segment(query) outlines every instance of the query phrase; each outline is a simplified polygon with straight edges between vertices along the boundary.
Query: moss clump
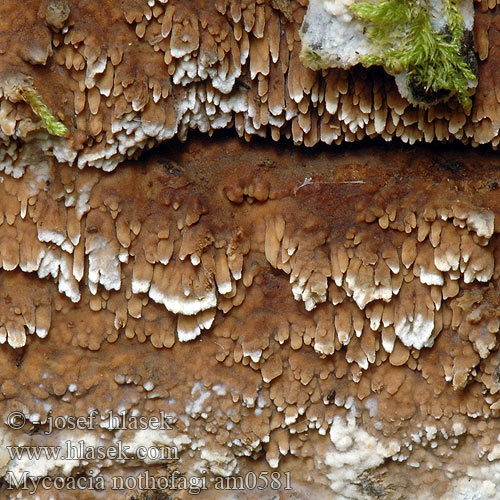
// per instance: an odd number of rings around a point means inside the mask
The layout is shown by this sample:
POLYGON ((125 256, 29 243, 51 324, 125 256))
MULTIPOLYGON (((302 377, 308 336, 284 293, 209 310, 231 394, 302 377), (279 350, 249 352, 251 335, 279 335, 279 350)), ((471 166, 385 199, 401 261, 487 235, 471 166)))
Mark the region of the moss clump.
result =
POLYGON ((471 109, 470 87, 475 81, 474 65, 468 59, 463 18, 456 4, 456 0, 443 0, 446 29, 438 32, 432 26, 429 0, 380 0, 375 2, 365 1, 354 4, 350 8, 358 19, 366 26, 368 35, 377 47, 377 54, 364 56, 361 61, 365 65, 380 65, 385 67, 388 72, 396 74, 406 70, 410 88, 421 89, 421 93, 440 96, 451 93, 455 94, 464 108, 471 109))
POLYGON ((43 122, 46 128, 50 134, 60 137, 68 135, 68 129, 64 124, 56 119, 47 106, 42 100, 40 95, 32 87, 19 88, 19 93, 22 99, 30 106, 32 110, 43 122))
POLYGON ((301 55, 301 59, 307 62, 308 64, 313 66, 321 61, 321 55, 317 52, 315 50, 309 49, 307 50, 302 52, 301 55))

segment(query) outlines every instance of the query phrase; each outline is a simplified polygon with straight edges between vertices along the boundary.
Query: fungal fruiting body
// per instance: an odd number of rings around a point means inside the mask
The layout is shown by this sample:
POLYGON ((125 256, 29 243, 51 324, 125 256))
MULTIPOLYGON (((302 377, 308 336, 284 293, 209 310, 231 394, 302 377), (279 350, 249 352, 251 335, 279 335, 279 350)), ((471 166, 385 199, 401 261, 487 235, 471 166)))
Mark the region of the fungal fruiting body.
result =
MULTIPOLYGON (((147 498, 286 499, 497 499, 500 486, 499 461, 500 363, 499 347, 500 205, 497 148, 500 138, 498 9, 495 2, 457 3, 457 11, 444 15, 455 3, 415 3, 422 25, 431 22, 437 46, 457 49, 456 37, 474 28, 478 84, 470 109, 462 80, 448 90, 456 96, 440 103, 409 102, 382 69, 361 67, 374 45, 393 56, 390 66, 431 89, 424 67, 406 64, 374 24, 384 7, 405 14, 410 4, 290 0, 224 0, 24 1, 0 1, 0 471, 0 496, 46 500, 147 498), (410 143, 374 143, 343 144, 369 137, 410 143), (451 30, 434 26, 437 11, 451 30)), ((397 24, 389 35, 404 37, 397 24)))
POLYGON ((183 2, 156 2, 152 7, 143 0, 121 4, 105 0, 100 11, 95 2, 73 2, 69 13, 60 5, 61 18, 54 19, 40 0, 31 0, 22 6, 31 15, 22 17, 7 1, 2 3, 1 47, 10 48, 0 55, 0 131, 2 171, 21 175, 33 155, 45 155, 81 168, 93 166, 110 172, 126 159, 174 137, 184 141, 191 130, 207 132, 229 127, 242 137, 266 136, 274 140, 287 137, 297 145, 338 144, 379 137, 389 141, 397 137, 406 143, 459 141, 475 146, 489 142, 495 148, 500 141, 500 110, 495 89, 498 81, 496 14, 486 1, 477 4, 457 3, 465 25, 464 42, 468 49, 469 31, 473 29, 478 62, 476 90, 471 110, 464 109, 454 97, 447 102, 414 107, 401 94, 393 77, 376 68, 362 69, 360 57, 373 45, 366 36, 359 38, 365 28, 348 5, 339 2, 271 1, 246 3, 234 8, 225 1, 185 6, 183 2), (53 116, 70 130, 68 135, 60 138, 50 134, 28 105, 9 93, 11 81, 19 81, 36 88, 53 116), (328 53, 339 54, 316 72, 304 66, 299 57, 310 46, 313 58, 328 59, 328 53), (25 32, 33 33, 27 45, 25 32), (65 19, 61 29, 53 28, 65 19))
POLYGON ((121 166, 112 173, 63 165, 32 166, 20 179, 2 176, 0 317, 2 416, 21 410, 26 420, 21 430, 2 424, 2 473, 12 489, 23 473, 53 479, 98 470, 107 488, 92 498, 122 498, 111 488, 113 478, 131 475, 165 477, 165 467, 189 477, 205 477, 208 482, 258 471, 282 473, 283 496, 287 471, 300 497, 368 499, 368 484, 383 492, 411 493, 412 498, 453 498, 467 483, 485 491, 500 482, 496 472, 498 393, 498 239, 500 207, 495 154, 420 149, 389 151, 363 145, 354 152, 307 151, 221 137, 192 139, 183 146, 176 143, 121 166), (126 463, 94 458, 30 462, 29 456, 11 457, 8 446, 76 446, 83 437, 89 448, 127 446, 131 455, 126 463), (173 418, 172 430, 108 428, 109 413, 155 419, 161 411, 173 418), (49 430, 50 416, 88 416, 89 408, 97 411, 94 428, 49 430), (178 460, 148 459, 140 450, 161 446, 178 450, 178 460))

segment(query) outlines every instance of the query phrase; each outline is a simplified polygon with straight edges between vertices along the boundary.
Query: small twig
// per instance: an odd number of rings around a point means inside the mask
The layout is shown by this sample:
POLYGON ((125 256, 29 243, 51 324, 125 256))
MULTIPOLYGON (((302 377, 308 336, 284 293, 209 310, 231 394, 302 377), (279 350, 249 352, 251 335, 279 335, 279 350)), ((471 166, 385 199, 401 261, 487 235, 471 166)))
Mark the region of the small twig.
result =
POLYGON ((312 176, 311 178, 310 176, 305 178, 301 185, 294 188, 294 195, 296 195, 297 191, 303 187, 309 185, 332 184, 363 184, 367 182, 363 180, 340 181, 312 181, 312 176))

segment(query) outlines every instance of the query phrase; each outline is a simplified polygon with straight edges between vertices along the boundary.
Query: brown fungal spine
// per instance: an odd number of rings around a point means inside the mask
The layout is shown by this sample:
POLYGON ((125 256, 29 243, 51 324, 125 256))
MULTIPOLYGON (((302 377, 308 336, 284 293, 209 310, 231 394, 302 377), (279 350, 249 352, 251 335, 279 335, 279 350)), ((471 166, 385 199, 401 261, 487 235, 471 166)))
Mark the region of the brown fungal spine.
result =
MULTIPOLYGON (((492 13, 485 2, 476 4, 475 29, 479 55, 479 83, 470 114, 452 103, 419 110, 402 98, 389 78, 373 78, 359 69, 314 71, 304 67, 299 58, 301 47, 298 29, 306 11, 301 2, 252 2, 235 7, 212 4, 210 8, 190 11, 180 3, 155 2, 153 8, 145 3, 103 6, 114 15, 102 17, 90 4, 73 5, 70 16, 64 8, 58 8, 65 19, 60 32, 51 32, 42 19, 33 21, 32 29, 43 31, 49 45, 30 48, 33 54, 50 49, 58 71, 44 72, 43 80, 23 58, 24 45, 13 33, 5 32, 12 46, 7 64, 22 68, 22 73, 34 78, 35 87, 43 90, 49 102, 56 102, 64 94, 64 116, 75 116, 71 143, 50 147, 60 161, 74 162, 81 167, 91 165, 111 170, 124 159, 174 136, 184 139, 193 127, 207 132, 228 126, 234 127, 240 136, 268 135, 275 140, 287 136, 296 144, 339 143, 379 136, 387 140, 398 138, 408 143, 457 140, 474 145, 489 143, 496 147, 499 140, 498 104, 486 90, 494 79, 494 61, 488 59, 495 42, 490 26, 492 13), (136 73, 135 81, 128 79, 129 70, 136 73)), ((3 124, 5 139, 17 152, 16 139, 27 140, 28 147, 21 152, 4 155, 4 163, 19 169, 24 155, 31 146, 26 110, 8 114, 6 103, 3 124)))
MULTIPOLYGON (((9 2, 0 6, 0 18, 11 27, 0 35, 0 50, 7 39, 12 50, 0 55, 0 410, 0 475, 22 496, 8 470, 40 477, 76 479, 97 470, 109 486, 113 477, 164 476, 166 470, 205 480, 211 488, 217 480, 290 472, 294 489, 278 493, 309 498, 384 496, 423 498, 459 498, 468 492, 493 497, 497 483, 499 390, 498 247, 499 217, 497 156, 490 151, 387 148, 364 144, 342 150, 295 148, 292 142, 308 146, 380 136, 413 142, 458 139, 471 144, 498 140, 498 124, 494 91, 496 2, 477 2, 480 79, 475 107, 469 115, 451 105, 418 110, 405 101, 386 77, 360 70, 315 72, 302 66, 298 33, 307 2, 217 0, 212 3, 150 0, 71 2, 71 12, 61 9, 62 27, 42 15, 46 6, 63 4, 30 0, 22 5, 27 15, 19 19, 9 2), (88 458, 63 461, 12 459, 8 446, 57 446, 82 439, 109 448, 119 441, 132 451, 127 460, 88 458), (58 115, 73 117, 66 141, 50 136, 14 88, 43 89, 44 103, 58 102, 58 115), (132 422, 133 417, 156 417, 161 410, 175 417, 171 430, 112 428, 105 417, 111 411, 132 422), (89 418, 89 408, 97 411, 95 428, 47 430, 52 416, 89 418), (242 136, 289 137, 276 148, 264 140, 246 144, 235 137, 206 137, 218 128, 233 128, 242 136), (183 141, 191 128, 207 133, 133 159, 124 159, 174 137, 183 141), (156 450, 175 446, 180 460, 140 456, 140 449, 156 450), (8 416, 17 411, 25 419, 23 429, 14 429, 8 416), (30 44, 18 37, 29 27, 41 35, 30 44)), ((123 492, 108 486, 104 491, 38 491, 41 497, 121 498, 123 492)), ((277 491, 263 488, 258 494, 271 498, 277 491)), ((139 495, 136 483, 129 495, 139 495)))

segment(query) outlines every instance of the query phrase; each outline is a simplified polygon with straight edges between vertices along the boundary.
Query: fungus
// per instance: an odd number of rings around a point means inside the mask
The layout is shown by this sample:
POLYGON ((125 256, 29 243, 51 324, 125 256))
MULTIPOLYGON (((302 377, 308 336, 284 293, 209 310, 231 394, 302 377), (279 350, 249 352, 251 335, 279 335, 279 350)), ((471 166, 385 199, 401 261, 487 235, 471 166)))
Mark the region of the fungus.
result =
MULTIPOLYGON (((424 464, 429 459, 419 456, 425 441, 442 447, 428 458, 455 479, 433 478, 450 489, 461 480, 455 468, 455 428, 462 421, 467 436, 492 435, 482 452, 495 457, 494 432, 482 428, 497 409, 497 367, 496 268, 497 200, 483 195, 496 173, 494 156, 482 155, 484 181, 477 181, 472 167, 480 156, 461 154, 462 167, 459 179, 441 178, 423 148, 419 164, 408 161, 414 152, 393 152, 379 159, 374 150, 358 151, 355 163, 327 152, 300 153, 291 148, 281 157, 268 146, 250 148, 232 139, 197 139, 125 164, 114 172, 76 171, 70 165, 49 165, 41 177, 34 167, 20 179, 2 176, 0 242, 3 281, 0 291, 1 354, 7 368, 0 383, 5 415, 21 405, 31 421, 46 429, 49 410, 66 415, 96 408, 104 426, 106 411, 146 415, 166 408, 177 420, 164 445, 175 443, 182 473, 198 476, 203 462, 214 477, 253 469, 254 465, 291 471, 298 482, 307 481, 310 456, 324 487, 336 492, 357 491, 358 477, 404 477, 407 464, 424 464), (434 425, 441 438, 418 436, 418 426, 434 425), (300 156, 313 174, 305 185, 303 172, 295 168, 300 156), (340 475, 337 464, 351 456, 359 458, 340 475), (11 382, 14 370, 20 373, 23 393, 11 382), (401 462, 397 470, 384 464, 387 456, 401 462), (15 361, 14 352, 25 349, 21 362, 15 361), (368 442, 377 450, 376 456, 363 447, 368 442), (262 168, 267 159, 280 167, 262 168), (194 435, 206 444, 200 448, 194 444, 194 435), (349 182, 362 173, 363 183, 349 182), (221 146, 228 153, 223 160, 219 155, 221 146), (80 369, 90 363, 95 370, 80 369)), ((136 459, 134 468, 93 460, 83 463, 8 461, 6 470, 52 477, 97 467, 108 481, 118 474, 160 474, 159 463, 136 459)), ((160 435, 90 430, 94 446, 109 446, 117 439, 135 449, 160 435)), ((47 435, 35 432, 29 440, 6 428, 5 442, 47 446, 47 435)), ((49 435, 54 446, 66 437, 62 430, 49 435)), ((469 454, 469 463, 481 465, 481 457, 469 454)), ((422 465, 418 477, 427 477, 422 465)))
POLYGON ((24 496, 19 478, 44 479, 39 498, 119 498, 144 495, 144 479, 159 495, 186 498, 197 495, 186 486, 164 482, 175 477, 207 484, 200 497, 232 498, 241 480, 247 497, 254 495, 251 478, 274 478, 259 489, 259 496, 313 498, 381 496, 443 499, 479 493, 491 497, 500 481, 495 465, 500 455, 496 419, 500 406, 498 263, 499 202, 497 157, 488 150, 442 148, 434 143, 455 138, 469 144, 498 142, 499 123, 494 86, 497 51, 496 4, 476 3, 476 29, 479 56, 477 93, 469 113, 452 100, 424 108, 412 105, 398 93, 393 80, 374 68, 312 70, 302 65, 299 26, 307 18, 305 1, 235 1, 197 2, 138 0, 71 3, 31 0, 22 5, 24 17, 2 4, 0 47, 0 322, 0 474, 10 494, 24 496), (82 446, 89 452, 72 460, 12 454, 13 446, 82 446), (381 147, 379 143, 337 148, 296 148, 368 137, 434 142, 433 147, 381 147), (22 38, 28 29, 43 31, 50 40, 51 57, 27 57, 48 48, 22 38), (219 128, 231 128, 247 139, 254 135, 289 138, 276 146, 264 139, 247 144, 230 134, 213 134, 219 128), (126 458, 100 457, 95 451, 119 445, 128 449, 126 458), (18 89, 41 89, 32 112, 18 89), (82 428, 52 424, 58 415, 61 423, 83 419, 82 428), (38 108, 54 130, 32 119, 38 108), (57 117, 73 117, 64 135, 57 117), (103 488, 90 486, 90 477, 103 482, 103 488), (193 128, 202 132, 183 143, 193 128), (168 415, 163 429, 153 424, 168 415), (70 485, 82 480, 78 494, 70 485))
MULTIPOLYGON (((2 31, 0 45, 11 49, 2 55, 1 72, 2 140, 6 146, 2 154, 2 168, 22 172, 30 152, 37 155, 40 148, 47 155, 83 168, 88 165, 112 170, 124 160, 175 136, 184 141, 190 130, 210 131, 229 127, 248 140, 251 136, 290 137, 296 144, 339 143, 379 136, 386 140, 398 137, 407 143, 457 140, 474 145, 489 143, 497 147, 500 128, 495 93, 487 91, 495 85, 495 29, 491 11, 485 2, 476 4, 474 16, 470 3, 458 3, 468 34, 475 19, 474 36, 479 54, 478 83, 472 109, 466 110, 455 103, 430 105, 420 110, 401 97, 394 81, 373 69, 350 68, 357 61, 346 61, 347 69, 331 68, 331 62, 323 66, 325 74, 305 68, 298 56, 309 48, 324 59, 323 52, 305 39, 306 25, 318 27, 321 23, 308 23, 308 18, 319 9, 317 16, 321 22, 332 22, 332 16, 321 14, 326 5, 330 10, 340 8, 341 2, 311 1, 306 13, 305 2, 294 1, 250 3, 238 7, 226 2, 213 3, 200 9, 194 5, 187 10, 181 2, 164 3, 157 0, 152 8, 145 1, 102 4, 106 16, 91 2, 72 5, 69 16, 66 2, 43 2, 37 11, 38 0, 23 8, 33 14, 22 20, 13 9, 6 8, 1 12, 7 29, 2 31), (30 78, 55 116, 74 117, 66 125, 71 132, 67 140, 40 140, 39 125, 33 122, 30 110, 17 100, 13 104, 4 88, 13 71, 16 78, 30 78), (41 34, 28 45, 23 34, 30 30, 41 34), (49 22, 48 11, 61 17, 49 22), (47 22, 63 23, 61 30, 47 22)), ((346 33, 357 23, 362 31, 362 23, 348 9, 352 21, 345 25, 346 33)), ((320 39, 329 32, 326 28, 318 31, 320 39)), ((466 64, 473 65, 469 50, 466 64)))

